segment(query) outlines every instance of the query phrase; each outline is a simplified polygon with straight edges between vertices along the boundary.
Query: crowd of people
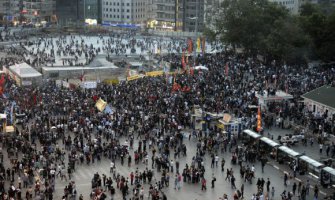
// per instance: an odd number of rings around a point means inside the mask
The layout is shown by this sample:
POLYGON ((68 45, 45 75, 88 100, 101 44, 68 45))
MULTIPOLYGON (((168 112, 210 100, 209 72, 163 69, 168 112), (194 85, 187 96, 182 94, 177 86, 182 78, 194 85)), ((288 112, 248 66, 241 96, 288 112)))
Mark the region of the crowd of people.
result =
MULTIPOLYGON (((0 113, 25 113, 25 118, 12 135, 1 134, 2 151, 7 153, 2 153, 0 190, 2 199, 54 199, 55 183, 58 178, 68 182, 61 199, 69 199, 73 198, 86 199, 83 195, 77 195, 76 183, 70 179, 78 165, 88 165, 106 159, 110 160, 112 176, 96 173, 92 179, 93 192, 89 196, 94 199, 107 199, 107 194, 113 197, 120 193, 123 199, 143 199, 146 194, 143 185, 149 185, 148 195, 152 199, 168 199, 163 188, 172 186, 177 190, 181 189, 182 184, 201 184, 201 190, 206 191, 208 178, 211 177, 211 187, 215 188, 215 175, 206 173, 205 165, 210 164, 212 168, 220 166, 222 171, 226 171, 226 178, 235 192, 231 196, 229 191, 224 191, 223 200, 248 198, 244 193, 244 183, 239 187, 235 184, 237 168, 225 169, 225 162, 220 156, 229 153, 235 158, 242 178, 251 183, 255 176, 253 163, 257 161, 257 150, 251 145, 239 150, 237 136, 222 135, 216 126, 209 125, 205 131, 194 130, 195 126, 191 116, 195 105, 199 105, 204 112, 218 113, 225 112, 242 119, 243 128, 253 128, 256 123, 256 112, 247 106, 258 105, 256 94, 266 90, 283 90, 295 96, 290 103, 282 102, 275 105, 278 109, 263 112, 264 120, 268 121, 269 127, 274 126, 277 117, 294 121, 299 124, 308 124, 312 131, 334 133, 331 119, 325 113, 320 113, 321 120, 313 121, 299 103, 299 95, 326 84, 335 86, 335 68, 331 66, 321 66, 317 68, 310 68, 306 66, 287 66, 281 67, 263 64, 259 61, 243 55, 230 52, 202 55, 196 58, 196 64, 207 66, 208 70, 176 74, 174 84, 190 87, 187 91, 173 90, 173 84, 169 84, 166 76, 156 77, 148 77, 115 85, 99 84, 96 89, 89 90, 60 88, 56 85, 54 80, 46 80, 38 87, 17 87, 11 79, 6 75, 5 96, 1 97, 0 113), (182 132, 185 128, 193 131, 191 137, 196 138, 196 151, 194 155, 190 154, 182 132), (96 97, 101 98, 110 103, 114 113, 103 113, 95 109, 96 97), (141 171, 137 169, 127 175, 119 174, 119 167, 145 165, 147 170, 141 171), (181 167, 176 158, 191 157, 193 162, 181 167), (206 161, 206 156, 211 157, 210 161, 206 161), (266 115, 271 111, 275 115, 266 115), (172 178, 175 184, 169 183, 172 178), (126 143, 121 142, 126 137, 126 143), (139 147, 134 149, 134 143, 139 147)), ((118 39, 104 39, 100 37, 98 41, 106 45, 101 50, 90 45, 85 44, 85 36, 76 37, 71 35, 69 40, 64 40, 65 36, 59 36, 56 41, 57 51, 52 47, 49 53, 41 47, 54 46, 49 38, 41 38, 30 54, 40 54, 41 63, 54 54, 76 57, 84 56, 89 62, 100 50, 118 54, 136 46, 147 49, 153 44, 154 40, 137 41, 128 36, 129 44, 121 44, 122 36, 117 36, 118 39), (111 47, 114 42, 117 47, 111 47)), ((269 182, 259 179, 253 199, 274 199, 275 190, 269 182)), ((181 56, 169 55, 160 58, 168 62, 172 59, 181 69, 181 56)), ((305 182, 298 186, 298 192, 303 200, 307 195, 305 182)), ((291 199, 296 192, 288 189, 282 193, 283 199, 291 199)), ((181 42, 170 43, 170 48, 178 49, 184 47, 181 42)), ((14 58, 10 60, 2 59, 5 64, 19 61, 14 58)), ((335 144, 330 146, 333 157, 335 154, 335 144)), ((316 186, 314 197, 318 198, 318 190, 316 186)))

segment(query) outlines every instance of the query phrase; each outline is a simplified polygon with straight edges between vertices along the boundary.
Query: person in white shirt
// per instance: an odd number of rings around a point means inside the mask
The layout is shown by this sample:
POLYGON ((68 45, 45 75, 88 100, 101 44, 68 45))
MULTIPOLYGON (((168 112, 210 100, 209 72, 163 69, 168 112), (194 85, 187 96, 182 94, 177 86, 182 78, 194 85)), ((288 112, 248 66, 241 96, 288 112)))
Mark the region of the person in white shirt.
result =
POLYGON ((110 173, 112 173, 113 172, 115 168, 115 165, 112 161, 110 164, 110 173))

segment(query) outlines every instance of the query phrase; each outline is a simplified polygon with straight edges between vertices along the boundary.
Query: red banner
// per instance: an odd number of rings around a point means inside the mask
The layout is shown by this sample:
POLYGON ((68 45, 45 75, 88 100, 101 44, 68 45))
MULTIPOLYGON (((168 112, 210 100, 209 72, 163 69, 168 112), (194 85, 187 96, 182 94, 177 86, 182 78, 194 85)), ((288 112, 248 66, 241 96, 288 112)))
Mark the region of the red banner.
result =
POLYGON ((193 42, 191 38, 189 38, 188 41, 188 52, 190 55, 193 51, 193 42))
POLYGON ((229 68, 228 61, 225 66, 225 75, 228 76, 229 74, 229 68))

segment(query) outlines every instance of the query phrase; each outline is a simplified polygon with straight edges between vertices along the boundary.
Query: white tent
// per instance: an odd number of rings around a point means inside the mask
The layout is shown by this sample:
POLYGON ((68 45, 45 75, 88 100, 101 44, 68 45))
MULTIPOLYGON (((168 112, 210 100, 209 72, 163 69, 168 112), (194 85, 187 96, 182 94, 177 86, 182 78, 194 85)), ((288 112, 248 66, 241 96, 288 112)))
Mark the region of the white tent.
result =
POLYGON ((26 63, 24 62, 25 63, 16 64, 8 67, 9 75, 16 81, 17 85, 22 86, 26 86, 34 84, 36 84, 41 81, 42 77, 42 74, 26 63))
POLYGON ((195 66, 194 69, 197 70, 201 69, 202 70, 208 70, 208 68, 204 66, 195 66))
POLYGON ((40 77, 43 75, 40 73, 32 67, 26 63, 25 62, 20 64, 10 66, 9 69, 11 72, 18 76, 22 78, 29 78, 40 77))

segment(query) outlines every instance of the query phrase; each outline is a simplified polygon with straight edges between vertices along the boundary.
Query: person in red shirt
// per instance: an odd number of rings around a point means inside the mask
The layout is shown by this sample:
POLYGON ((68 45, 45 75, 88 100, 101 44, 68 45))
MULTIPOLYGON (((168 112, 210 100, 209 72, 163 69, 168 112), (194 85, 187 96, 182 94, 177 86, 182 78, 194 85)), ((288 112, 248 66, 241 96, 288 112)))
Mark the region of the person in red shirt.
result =
POLYGON ((201 190, 206 190, 206 179, 204 178, 202 178, 201 183, 202 187, 201 190))

